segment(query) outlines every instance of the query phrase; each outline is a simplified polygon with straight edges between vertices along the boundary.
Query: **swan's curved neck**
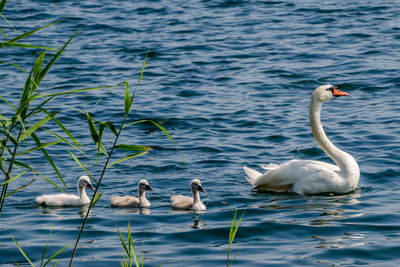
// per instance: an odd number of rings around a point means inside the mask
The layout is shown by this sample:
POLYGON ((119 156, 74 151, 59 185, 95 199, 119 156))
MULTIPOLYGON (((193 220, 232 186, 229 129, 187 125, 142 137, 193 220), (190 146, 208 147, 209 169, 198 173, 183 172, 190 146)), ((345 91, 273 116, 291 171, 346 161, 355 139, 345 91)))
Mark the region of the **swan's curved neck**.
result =
POLYGON ((199 191, 195 190, 192 190, 193 198, 193 205, 198 204, 196 203, 200 203, 200 195, 199 191))
POLYGON ((85 187, 83 187, 79 186, 79 183, 77 187, 78 193, 78 195, 81 200, 88 199, 88 197, 86 193, 85 187))
POLYGON ((359 173, 358 165, 354 158, 349 154, 341 150, 334 145, 332 143, 328 138, 325 133, 322 126, 320 118, 320 113, 322 105, 322 102, 312 98, 309 111, 310 123, 314 137, 317 142, 324 152, 335 162, 342 172, 348 175, 359 173))
POLYGON ((145 191, 143 190, 139 190, 139 199, 140 201, 147 200, 146 197, 145 191))

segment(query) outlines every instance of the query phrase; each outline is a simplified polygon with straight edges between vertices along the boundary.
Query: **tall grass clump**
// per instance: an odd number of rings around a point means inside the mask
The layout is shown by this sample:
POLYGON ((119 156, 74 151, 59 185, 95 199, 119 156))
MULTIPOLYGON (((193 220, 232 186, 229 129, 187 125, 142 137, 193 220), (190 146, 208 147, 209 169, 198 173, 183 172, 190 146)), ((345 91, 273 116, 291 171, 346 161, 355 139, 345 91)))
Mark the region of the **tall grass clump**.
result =
MULTIPOLYGON (((12 100, 0 95, 0 98, 7 109, 2 109, 0 116, 0 171, 4 176, 4 180, 0 184, 2 188, 0 199, 0 217, 3 210, 4 203, 6 198, 28 186, 35 180, 35 176, 23 185, 11 192, 8 192, 8 187, 10 183, 18 179, 30 172, 39 175, 62 192, 65 192, 55 182, 45 176, 38 170, 32 167, 29 158, 29 154, 35 151, 41 151, 48 163, 52 168, 67 191, 68 188, 61 173, 47 150, 48 147, 63 143, 84 154, 85 153, 81 150, 82 146, 73 136, 66 126, 56 118, 61 111, 54 111, 46 107, 54 98, 81 92, 116 87, 114 86, 108 86, 93 88, 78 89, 64 92, 50 93, 46 93, 40 89, 40 85, 43 80, 50 69, 73 39, 77 33, 73 34, 62 47, 58 50, 41 46, 26 44, 17 42, 44 28, 54 24, 53 23, 20 35, 12 39, 8 38, 4 30, 0 29, 7 42, 0 42, 0 50, 9 47, 32 48, 40 48, 43 50, 33 63, 33 65, 28 73, 17 64, 13 62, 0 62, 0 64, 9 64, 24 72, 27 77, 22 87, 19 101, 14 104, 12 100), (61 136, 54 131, 45 127, 51 120, 65 136, 61 136), (48 50, 56 51, 55 55, 48 55, 48 50), (45 143, 41 141, 45 138, 54 140, 45 143), (28 147, 33 144, 35 147, 28 147)), ((4 8, 5 1, 3 0, 0 6, 4 8)))
MULTIPOLYGON (((123 93, 124 104, 123 111, 124 109, 123 117, 120 125, 117 128, 111 121, 102 121, 93 117, 90 113, 86 111, 86 114, 88 125, 92 139, 97 148, 97 158, 99 163, 101 155, 104 155, 105 159, 99 178, 98 178, 94 193, 83 221, 78 235, 70 261, 70 265, 71 267, 84 229, 87 222, 90 211, 101 196, 101 195, 97 193, 101 185, 104 176, 107 169, 112 166, 133 158, 147 154, 151 147, 132 144, 123 144, 118 142, 123 130, 128 127, 140 123, 150 123, 157 127, 166 134, 172 143, 174 143, 169 133, 164 127, 152 120, 138 120, 128 124, 126 122, 130 114, 136 93, 144 72, 148 55, 151 49, 149 49, 145 57, 139 78, 134 90, 131 90, 128 82, 125 81, 119 84, 124 87, 124 95, 123 93), (114 140, 108 150, 102 140, 103 134, 107 128, 114 136, 114 140), (113 155, 116 150, 130 151, 130 154, 121 158, 111 161, 113 155)), ((70 152, 72 158, 87 172, 89 176, 93 177, 86 166, 81 162, 77 156, 70 152)))
MULTIPOLYGON (((133 158, 144 155, 151 149, 146 146, 140 146, 132 144, 119 144, 118 140, 124 128, 140 123, 149 122, 161 129, 173 143, 171 137, 164 127, 151 120, 141 120, 126 124, 129 115, 134 101, 135 95, 144 71, 148 53, 146 55, 140 75, 135 90, 130 90, 128 82, 124 81, 116 85, 81 89, 62 92, 44 92, 39 86, 53 65, 71 42, 78 32, 72 35, 60 49, 56 49, 44 46, 32 45, 20 41, 36 32, 59 22, 55 22, 19 35, 13 38, 8 38, 9 34, 4 30, 0 28, 0 49, 11 47, 22 49, 40 49, 40 54, 34 61, 30 70, 26 71, 17 62, 6 62, 0 61, 0 65, 8 65, 25 74, 26 79, 21 89, 20 98, 16 103, 5 96, 0 95, 0 100, 7 110, 2 109, 0 116, 0 171, 4 176, 4 180, 0 184, 1 188, 0 209, 0 216, 3 209, 5 200, 10 196, 28 186, 35 181, 37 175, 43 178, 60 191, 65 192, 62 188, 31 165, 28 154, 39 150, 52 168, 67 191, 67 187, 63 177, 48 151, 49 147, 61 144, 70 146, 68 153, 76 163, 84 169, 97 184, 94 193, 78 234, 70 261, 71 266, 83 231, 88 219, 89 212, 102 195, 98 191, 107 168, 133 158), (106 158, 99 178, 96 180, 76 154, 87 156, 83 150, 83 145, 76 140, 66 126, 56 118, 58 113, 65 111, 59 108, 55 111, 47 107, 52 100, 58 97, 92 90, 105 89, 114 89, 118 87, 123 87, 124 111, 121 124, 117 128, 111 121, 102 121, 95 118, 87 111, 81 111, 86 117, 90 134, 97 148, 97 159, 100 166, 100 155, 104 154, 106 158), (12 192, 8 192, 9 185, 14 181, 23 179, 31 171, 34 177, 12 192), (114 141, 108 150, 102 140, 103 134, 107 128, 115 137, 114 141), (111 162, 112 156, 115 150, 130 151, 130 154, 111 162), (50 121, 65 135, 63 136, 46 127, 50 121), (53 140, 43 142, 44 138, 53 140)), ((0 19, 4 19, 13 30, 14 28, 2 14, 7 1, 0 0, 0 19)), ((33 264, 17 241, 13 238, 16 245, 29 264, 33 264)), ((49 260, 44 261, 43 255, 41 265, 49 264, 49 260)), ((65 248, 49 258, 51 260, 65 248)), ((45 253, 48 247, 46 242, 45 253)))
POLYGON ((144 241, 143 244, 142 255, 141 260, 141 264, 139 264, 139 260, 136 251, 133 241, 130 224, 128 221, 128 237, 127 244, 125 241, 117 225, 117 229, 121 243, 123 247, 125 255, 123 257, 123 261, 121 261, 121 266, 124 267, 131 267, 133 262, 134 262, 136 267, 143 267, 144 261, 144 241))
MULTIPOLYGON (((50 256, 51 257, 46 258, 49 241, 53 230, 53 227, 52 227, 49 234, 49 237, 44 247, 39 267, 44 267, 51 263, 55 258, 56 257, 68 247, 70 246, 70 244, 62 248, 50 256)), ((34 267, 36 266, 27 255, 20 245, 19 245, 17 241, 13 236, 12 238, 13 240, 16 245, 21 253, 29 264, 34 267)), ((53 267, 54 266, 58 263, 60 259, 58 259, 53 263, 53 267)))
MULTIPOLYGON (((0 172, 4 175, 4 180, 0 184, 1 188, 0 203, 0 216, 1 216, 6 198, 31 184, 35 179, 35 175, 22 186, 8 193, 9 184, 31 172, 42 177, 61 191, 63 191, 58 185, 43 175, 37 170, 32 167, 29 160, 29 153, 38 150, 42 152, 48 162, 52 167, 66 189, 68 190, 63 177, 54 163, 51 156, 47 151, 48 147, 63 143, 70 145, 76 149, 80 150, 80 145, 71 134, 70 132, 56 117, 59 112, 50 110, 45 106, 56 97, 42 92, 39 88, 41 83, 50 69, 64 51, 76 34, 72 35, 64 45, 59 49, 50 48, 45 46, 31 45, 20 41, 37 32, 59 22, 55 22, 19 35, 13 38, 9 38, 5 30, 0 28, 1 38, 6 40, 0 42, 0 49, 5 49, 8 47, 15 47, 23 49, 41 49, 42 51, 33 63, 33 65, 29 71, 25 71, 21 66, 14 62, 6 62, 0 61, 0 65, 10 65, 17 70, 23 72, 27 77, 21 89, 19 101, 15 102, 12 100, 0 95, 0 99, 3 103, 3 107, 0 116, 0 172), (52 120, 66 135, 63 137, 44 127, 52 120), (44 133, 51 137, 52 141, 44 143, 41 140, 44 133), (56 53, 52 56, 47 53, 50 50, 56 53), (28 144, 34 144, 34 147, 28 147, 28 144)), ((6 0, 0 1, 0 12, 1 18, 7 21, 11 28, 13 28, 3 15, 2 12, 6 4, 6 0)))

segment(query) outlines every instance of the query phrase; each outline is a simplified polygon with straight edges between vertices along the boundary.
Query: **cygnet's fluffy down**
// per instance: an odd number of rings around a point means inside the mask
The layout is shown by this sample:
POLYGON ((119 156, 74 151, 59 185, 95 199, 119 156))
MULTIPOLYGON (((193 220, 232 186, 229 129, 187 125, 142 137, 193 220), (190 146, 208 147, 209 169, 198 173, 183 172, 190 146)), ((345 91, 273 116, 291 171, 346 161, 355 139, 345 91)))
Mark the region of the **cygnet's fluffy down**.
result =
POLYGON ((78 181, 77 186, 78 195, 68 194, 63 193, 59 194, 47 195, 43 195, 36 198, 36 203, 40 205, 47 206, 79 206, 89 204, 90 200, 86 193, 85 188, 87 187, 93 190, 95 189, 92 185, 88 176, 81 176, 78 181))
POLYGON ((202 201, 200 200, 200 196, 199 191, 202 192, 206 192, 203 188, 199 179, 193 179, 190 186, 193 196, 194 197, 190 197, 181 195, 175 195, 171 197, 171 204, 173 209, 180 210, 185 210, 202 211, 206 210, 206 208, 202 201))
POLYGON ((147 199, 145 193, 147 191, 152 190, 147 180, 140 180, 138 184, 138 193, 139 197, 129 196, 112 196, 111 199, 111 206, 114 207, 136 207, 147 208, 151 206, 150 202, 147 199))

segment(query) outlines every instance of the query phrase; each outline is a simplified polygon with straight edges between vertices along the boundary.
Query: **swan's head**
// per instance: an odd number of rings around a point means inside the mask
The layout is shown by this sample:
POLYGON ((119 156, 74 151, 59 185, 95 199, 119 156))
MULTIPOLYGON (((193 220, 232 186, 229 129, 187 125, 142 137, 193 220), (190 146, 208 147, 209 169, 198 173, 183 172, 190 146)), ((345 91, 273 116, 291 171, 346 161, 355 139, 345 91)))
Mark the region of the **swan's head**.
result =
POLYGON ((199 191, 204 193, 206 191, 203 188, 199 179, 193 179, 191 182, 191 190, 194 191, 199 191))
POLYGON ((87 176, 81 176, 78 181, 78 186, 81 188, 85 188, 87 187, 91 189, 91 190, 95 190, 95 189, 92 184, 91 185, 90 178, 87 176))
POLYGON ((147 180, 143 179, 144 180, 140 180, 138 184, 138 187, 139 191, 146 191, 153 190, 149 184, 147 180))
POLYGON ((341 91, 335 86, 328 84, 327 85, 323 85, 314 90, 313 95, 312 93, 312 98, 321 102, 325 102, 330 100, 335 97, 343 96, 347 96, 350 94, 349 93, 341 91))

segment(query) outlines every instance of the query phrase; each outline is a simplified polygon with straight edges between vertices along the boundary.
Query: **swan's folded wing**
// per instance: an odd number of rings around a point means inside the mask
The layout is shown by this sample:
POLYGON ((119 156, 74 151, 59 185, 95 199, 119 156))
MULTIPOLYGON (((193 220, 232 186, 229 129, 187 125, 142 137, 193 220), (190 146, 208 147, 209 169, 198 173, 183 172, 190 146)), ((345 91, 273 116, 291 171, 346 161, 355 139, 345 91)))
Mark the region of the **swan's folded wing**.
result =
POLYGON ((137 197, 129 196, 122 196, 124 197, 118 196, 112 196, 111 199, 111 203, 113 207, 138 207, 140 206, 140 202, 138 198, 137 197))
POLYGON ((263 174, 253 169, 246 166, 244 166, 243 169, 246 175, 246 180, 250 185, 254 186, 256 180, 263 174))
POLYGON ((281 165, 273 163, 268 163, 270 164, 262 164, 259 166, 265 170, 269 171, 270 170, 276 169, 281 165))
POLYGON ((187 196, 179 195, 175 195, 171 197, 171 205, 173 209, 182 210, 188 210, 192 208, 193 202, 193 198, 187 196))
MULTIPOLYGON (((328 163, 318 161, 304 160, 292 160, 282 164, 277 168, 269 171, 264 174, 258 178, 255 182, 254 187, 261 190, 268 190, 281 192, 292 191, 293 186, 300 181, 304 182, 305 181, 309 181, 310 184, 313 179, 311 178, 315 176, 318 177, 331 176, 335 172, 336 172, 340 169, 336 166, 328 163)), ((308 186, 312 186, 311 184, 308 186)))

